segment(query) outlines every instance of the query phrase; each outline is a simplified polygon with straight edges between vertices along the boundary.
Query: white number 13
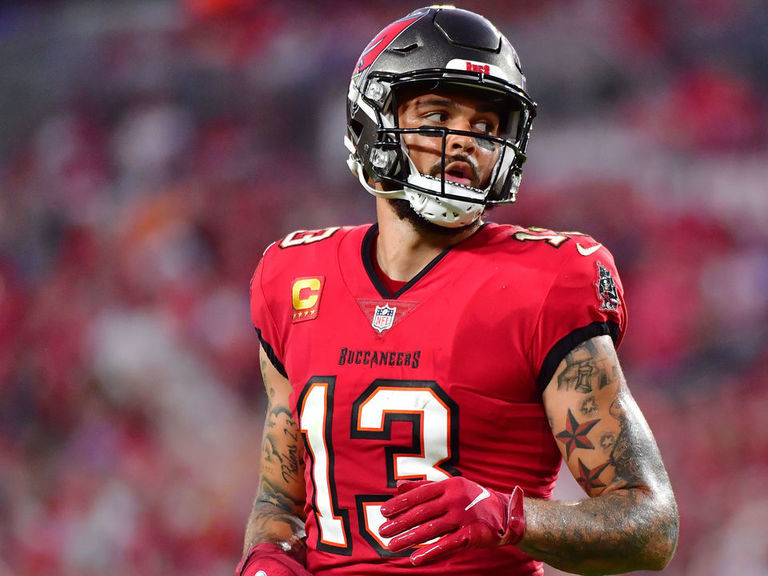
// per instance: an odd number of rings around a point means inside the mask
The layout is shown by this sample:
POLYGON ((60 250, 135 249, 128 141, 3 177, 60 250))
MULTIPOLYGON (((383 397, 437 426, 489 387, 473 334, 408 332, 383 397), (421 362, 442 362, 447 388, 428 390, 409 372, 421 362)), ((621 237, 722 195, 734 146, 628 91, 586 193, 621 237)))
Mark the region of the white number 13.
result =
MULTIPOLYGON (((390 446, 385 449, 387 477, 387 487, 394 488, 398 480, 411 479, 441 480, 459 473, 452 465, 458 455, 458 407, 434 381, 375 380, 353 403, 350 437, 354 439, 390 439, 391 422, 396 420, 411 422, 413 427, 413 446, 390 446)), ((319 549, 344 554, 351 554, 351 544, 348 511, 338 508, 335 488, 333 443, 331 436, 335 377, 313 377, 308 383, 299 399, 299 411, 301 428, 312 463, 311 474, 314 487, 313 505, 318 525, 319 536, 317 545, 319 549)), ((382 555, 392 555, 387 549, 388 540, 379 537, 378 528, 384 520, 380 512, 380 503, 389 498, 389 494, 356 495, 356 504, 361 535, 382 555)))

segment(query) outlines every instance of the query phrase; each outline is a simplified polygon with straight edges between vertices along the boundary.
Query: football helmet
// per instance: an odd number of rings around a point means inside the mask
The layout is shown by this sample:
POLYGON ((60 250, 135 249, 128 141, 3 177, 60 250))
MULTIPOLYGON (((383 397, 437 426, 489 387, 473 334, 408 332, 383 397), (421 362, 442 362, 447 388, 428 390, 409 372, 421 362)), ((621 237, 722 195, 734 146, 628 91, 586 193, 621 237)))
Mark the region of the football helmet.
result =
POLYGON ((450 6, 432 6, 414 11, 383 29, 365 48, 354 69, 347 97, 347 130, 344 141, 349 152, 348 165, 365 189, 376 196, 407 199, 415 211, 428 221, 447 227, 459 227, 472 223, 480 217, 486 205, 514 202, 521 178, 526 149, 536 106, 525 90, 525 78, 515 49, 490 21, 475 13, 450 6), (460 90, 462 94, 495 102, 503 112, 498 136, 439 127, 401 128, 398 124, 398 98, 403 99, 404 93, 460 90), (493 147, 498 153, 489 181, 478 188, 446 180, 446 138, 451 134, 474 137, 483 148, 493 147), (410 156, 402 138, 408 132, 442 140, 442 171, 439 176, 420 174, 410 156))

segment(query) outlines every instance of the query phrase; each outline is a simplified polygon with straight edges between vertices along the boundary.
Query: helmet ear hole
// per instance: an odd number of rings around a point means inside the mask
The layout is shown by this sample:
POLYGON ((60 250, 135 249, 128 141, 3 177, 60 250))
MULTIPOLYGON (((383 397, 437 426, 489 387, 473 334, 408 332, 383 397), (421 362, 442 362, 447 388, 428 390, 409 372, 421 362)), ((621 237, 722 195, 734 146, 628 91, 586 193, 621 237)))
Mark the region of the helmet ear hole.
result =
POLYGON ((388 150, 378 147, 376 147, 371 150, 370 160, 373 167, 379 170, 386 175, 390 175, 395 161, 395 150, 388 150))

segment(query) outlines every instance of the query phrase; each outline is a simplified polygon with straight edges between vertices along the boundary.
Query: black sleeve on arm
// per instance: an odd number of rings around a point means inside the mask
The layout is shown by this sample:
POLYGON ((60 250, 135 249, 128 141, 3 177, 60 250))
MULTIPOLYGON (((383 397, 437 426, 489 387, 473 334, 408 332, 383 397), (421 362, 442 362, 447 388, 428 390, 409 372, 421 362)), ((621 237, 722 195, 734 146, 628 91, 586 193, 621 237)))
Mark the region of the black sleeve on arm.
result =
POLYGON ((255 328, 257 335, 262 347, 270 361, 275 368, 280 374, 286 378, 288 378, 285 368, 278 358, 273 349, 271 345, 263 338, 261 330, 255 328))
POLYGON ((549 383, 561 361, 578 345, 594 337, 605 335, 610 335, 615 345, 618 340, 620 333, 620 329, 618 324, 613 322, 603 322, 597 321, 571 332, 557 342, 548 353, 542 365, 537 381, 537 387, 542 393, 549 383))

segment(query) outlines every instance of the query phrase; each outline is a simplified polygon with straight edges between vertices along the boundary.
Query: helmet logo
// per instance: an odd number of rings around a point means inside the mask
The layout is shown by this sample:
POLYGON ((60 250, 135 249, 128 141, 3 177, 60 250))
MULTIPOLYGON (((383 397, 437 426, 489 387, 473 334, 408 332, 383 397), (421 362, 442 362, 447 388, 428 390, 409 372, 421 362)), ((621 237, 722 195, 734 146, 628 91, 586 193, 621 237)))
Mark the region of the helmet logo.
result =
POLYGON ((354 74, 358 74, 371 65, 376 59, 391 43, 399 34, 414 22, 420 18, 421 14, 417 16, 405 18, 392 23, 385 28, 370 42, 361 55, 355 69, 354 74))
POLYGON ((476 64, 468 61, 464 64, 466 64, 466 70, 472 72, 476 72, 486 74, 490 74, 490 66, 486 64, 476 64))
POLYGON ((504 79, 508 79, 506 74, 497 66, 483 62, 460 59, 453 59, 445 66, 449 69, 458 70, 469 72, 480 73, 493 76, 504 79))

